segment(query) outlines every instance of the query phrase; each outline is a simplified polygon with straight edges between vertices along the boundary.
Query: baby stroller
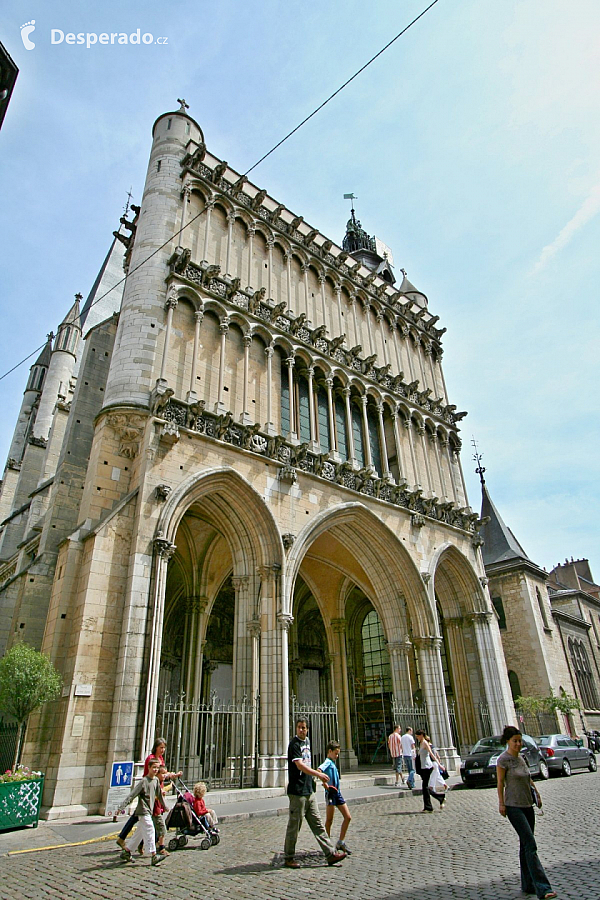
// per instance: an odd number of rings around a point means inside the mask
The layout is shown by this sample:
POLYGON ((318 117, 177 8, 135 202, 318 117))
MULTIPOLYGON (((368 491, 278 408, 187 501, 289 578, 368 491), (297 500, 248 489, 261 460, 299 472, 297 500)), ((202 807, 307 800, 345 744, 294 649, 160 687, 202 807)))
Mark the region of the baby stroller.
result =
POLYGON ((196 814, 193 807, 194 796, 180 778, 179 784, 174 783, 177 799, 175 804, 164 819, 167 830, 175 828, 176 832, 175 836, 168 841, 168 848, 170 852, 183 848, 189 843, 189 837, 201 837, 200 850, 206 850, 220 842, 219 830, 209 826, 206 817, 201 817, 196 814))

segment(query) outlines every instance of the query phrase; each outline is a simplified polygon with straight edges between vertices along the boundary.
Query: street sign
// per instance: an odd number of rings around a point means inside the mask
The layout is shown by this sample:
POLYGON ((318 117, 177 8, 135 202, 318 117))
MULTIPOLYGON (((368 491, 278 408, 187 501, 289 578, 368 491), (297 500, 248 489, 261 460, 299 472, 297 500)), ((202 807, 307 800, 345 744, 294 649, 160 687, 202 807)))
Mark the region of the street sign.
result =
POLYGON ((133 766, 134 765, 133 761, 128 761, 124 762, 113 762, 111 776, 110 787, 126 787, 130 789, 132 784, 133 766))
POLYGON ((134 761, 118 761, 112 763, 111 777, 105 809, 105 816, 114 816, 123 808, 125 800, 132 789, 133 771, 134 761))

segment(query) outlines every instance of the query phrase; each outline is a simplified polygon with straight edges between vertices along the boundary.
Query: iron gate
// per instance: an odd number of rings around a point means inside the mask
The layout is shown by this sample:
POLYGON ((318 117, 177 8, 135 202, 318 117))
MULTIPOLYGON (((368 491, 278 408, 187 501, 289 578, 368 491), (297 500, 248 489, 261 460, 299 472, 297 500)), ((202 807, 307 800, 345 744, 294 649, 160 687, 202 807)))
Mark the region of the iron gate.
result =
MULTIPOLYGON (((429 729, 427 707, 426 702, 419 706, 408 706, 399 704, 394 697, 392 701, 393 725, 401 725, 401 731, 404 733, 407 727, 413 728, 413 731, 422 730, 431 736, 434 746, 436 745, 436 735, 431 735, 429 729)), ((460 737, 458 732, 455 702, 454 700, 448 700, 447 705, 451 734, 454 747, 459 751, 460 745, 460 737)))
POLYGON ((296 735, 295 722, 297 717, 304 716, 308 719, 312 761, 313 767, 317 767, 326 757, 326 747, 328 742, 332 740, 339 740, 338 719, 338 698, 334 700, 332 704, 300 703, 293 694, 290 703, 290 735, 296 735))
POLYGON ((240 788, 257 786, 259 715, 258 697, 252 703, 244 696, 240 702, 222 703, 214 693, 209 704, 195 703, 186 703, 183 697, 175 701, 167 695, 161 704, 157 716, 157 732, 164 736, 167 742, 169 766, 171 770, 183 770, 185 780, 189 784, 199 780, 205 781, 212 788, 240 788))

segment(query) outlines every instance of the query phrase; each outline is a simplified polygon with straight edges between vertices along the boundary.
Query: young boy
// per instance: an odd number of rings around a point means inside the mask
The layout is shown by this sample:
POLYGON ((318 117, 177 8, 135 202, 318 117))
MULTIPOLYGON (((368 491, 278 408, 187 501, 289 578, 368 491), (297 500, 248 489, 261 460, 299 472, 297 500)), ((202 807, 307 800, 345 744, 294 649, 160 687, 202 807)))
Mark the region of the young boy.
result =
POLYGON ((348 807, 341 793, 339 772, 336 763, 340 753, 340 742, 331 740, 327 745, 327 758, 318 768, 329 777, 329 782, 325 787, 327 804, 325 826, 326 832, 330 837, 335 808, 339 810, 343 818, 339 839, 336 845, 336 850, 352 855, 345 842, 345 838, 351 819, 348 807))
POLYGON ((170 855, 164 845, 166 834, 166 827, 164 817, 166 809, 162 792, 163 784, 168 771, 165 765, 160 765, 158 771, 157 775, 161 790, 161 796, 157 796, 154 803, 153 813, 152 818, 155 830, 155 837, 157 845, 157 854, 163 857, 170 855))
POLYGON ((160 767, 159 760, 152 760, 148 767, 148 774, 141 779, 132 790, 122 806, 126 807, 131 804, 137 796, 138 801, 135 813, 138 817, 138 827, 134 833, 128 837, 126 844, 120 855, 122 860, 129 863, 133 863, 132 853, 139 844, 142 838, 146 850, 151 856, 151 865, 159 865, 165 857, 156 853, 155 832, 154 822, 152 818, 156 800, 160 801, 161 806, 165 806, 164 798, 157 775, 160 767))

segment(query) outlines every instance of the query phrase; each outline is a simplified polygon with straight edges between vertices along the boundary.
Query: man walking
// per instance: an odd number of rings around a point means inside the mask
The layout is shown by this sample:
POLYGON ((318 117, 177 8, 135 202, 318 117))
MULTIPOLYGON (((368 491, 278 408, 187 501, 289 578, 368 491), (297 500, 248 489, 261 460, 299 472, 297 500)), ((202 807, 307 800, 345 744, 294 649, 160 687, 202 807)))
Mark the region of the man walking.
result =
POLYGON ((404 778, 402 772, 403 753, 401 731, 400 725, 395 725, 393 731, 388 738, 388 746, 392 762, 393 769, 395 773, 395 784, 397 787, 400 778, 404 784, 404 778))
POLYGON ((407 781, 407 785, 410 790, 414 789, 415 773, 415 740, 413 736, 413 731, 411 727, 407 727, 404 734, 401 738, 402 752, 404 763, 408 774, 407 781))
POLYGON ((290 742, 288 749, 288 785, 287 792, 289 800, 289 816, 284 847, 285 866, 294 869, 300 868, 299 864, 294 858, 297 839, 304 817, 331 866, 346 858, 346 853, 336 851, 321 821, 315 794, 314 777, 319 778, 326 787, 330 779, 323 771, 312 769, 310 744, 308 738, 308 723, 306 718, 298 717, 296 721, 296 735, 290 742))

